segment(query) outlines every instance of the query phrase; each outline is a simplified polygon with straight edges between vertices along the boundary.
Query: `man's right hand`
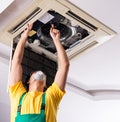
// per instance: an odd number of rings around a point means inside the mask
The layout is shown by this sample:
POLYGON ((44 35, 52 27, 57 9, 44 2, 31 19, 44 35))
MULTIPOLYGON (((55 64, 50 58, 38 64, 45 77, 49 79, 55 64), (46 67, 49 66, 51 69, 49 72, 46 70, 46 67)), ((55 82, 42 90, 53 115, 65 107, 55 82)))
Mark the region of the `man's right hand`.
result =
POLYGON ((28 35, 32 28, 33 24, 27 24, 27 26, 21 35, 22 40, 23 39, 27 39, 28 35))

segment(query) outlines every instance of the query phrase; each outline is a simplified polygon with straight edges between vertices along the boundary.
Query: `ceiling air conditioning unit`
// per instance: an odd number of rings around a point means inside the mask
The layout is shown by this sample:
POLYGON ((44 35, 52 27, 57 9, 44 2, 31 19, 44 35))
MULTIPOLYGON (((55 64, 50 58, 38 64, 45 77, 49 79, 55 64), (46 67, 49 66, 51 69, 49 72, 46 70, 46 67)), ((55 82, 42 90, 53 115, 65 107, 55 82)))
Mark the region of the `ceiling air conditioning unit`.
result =
POLYGON ((14 41, 18 41, 21 33, 23 30, 26 24, 29 23, 33 22, 33 28, 29 35, 28 40, 28 46, 34 51, 38 53, 41 53, 53 60, 56 61, 56 50, 52 40, 50 36, 49 31, 52 23, 53 24, 54 24, 56 28, 60 30, 61 34, 60 40, 62 44, 66 51, 69 58, 70 59, 77 55, 78 54, 88 49, 90 49, 99 45, 113 37, 116 33, 116 32, 111 29, 94 18, 89 15, 66 0, 34 0, 33 4, 24 10, 24 12, 19 15, 17 19, 13 22, 15 24, 10 25, 9 32, 9 33, 13 35, 14 39, 14 41))

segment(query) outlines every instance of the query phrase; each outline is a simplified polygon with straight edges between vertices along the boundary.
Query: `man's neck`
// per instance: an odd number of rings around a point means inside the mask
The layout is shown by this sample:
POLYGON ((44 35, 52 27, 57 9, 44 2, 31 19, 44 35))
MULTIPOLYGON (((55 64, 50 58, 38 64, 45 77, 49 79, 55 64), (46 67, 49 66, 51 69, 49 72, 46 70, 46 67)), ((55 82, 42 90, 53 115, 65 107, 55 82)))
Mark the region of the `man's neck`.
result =
POLYGON ((44 90, 45 89, 41 87, 31 86, 29 88, 29 92, 34 91, 39 92, 43 92, 44 90))

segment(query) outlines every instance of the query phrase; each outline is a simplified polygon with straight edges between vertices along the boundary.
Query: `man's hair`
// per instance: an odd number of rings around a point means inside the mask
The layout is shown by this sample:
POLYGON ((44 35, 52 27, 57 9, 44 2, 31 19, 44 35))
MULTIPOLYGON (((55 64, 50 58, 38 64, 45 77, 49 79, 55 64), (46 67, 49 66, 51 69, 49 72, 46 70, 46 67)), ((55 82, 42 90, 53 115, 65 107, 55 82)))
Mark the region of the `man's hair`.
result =
MULTIPOLYGON (((23 85, 25 88, 28 93, 29 87, 29 86, 28 82, 31 76, 34 72, 35 72, 37 71, 33 71, 28 75, 27 75, 23 81, 23 85)), ((44 92, 46 89, 48 88, 44 88, 44 92)), ((46 76, 44 72, 42 71, 44 74, 46 76)))

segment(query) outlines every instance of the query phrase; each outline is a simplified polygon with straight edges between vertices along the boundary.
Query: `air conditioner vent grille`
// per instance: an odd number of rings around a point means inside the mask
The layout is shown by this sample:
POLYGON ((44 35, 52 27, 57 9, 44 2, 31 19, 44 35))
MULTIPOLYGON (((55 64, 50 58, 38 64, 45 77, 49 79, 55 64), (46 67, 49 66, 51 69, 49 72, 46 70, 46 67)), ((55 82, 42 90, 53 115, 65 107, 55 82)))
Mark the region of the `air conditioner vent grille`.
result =
POLYGON ((18 24, 8 31, 9 32, 12 34, 14 34, 16 32, 27 23, 38 14, 42 11, 42 9, 38 7, 37 8, 33 10, 33 12, 28 15, 28 16, 23 19, 25 20, 23 20, 18 24))
POLYGON ((82 48, 76 50, 76 52, 73 52, 71 55, 70 53, 69 59, 70 59, 83 52, 89 49, 99 43, 97 41, 93 41, 89 43, 85 46, 84 47, 80 47, 82 48))
POLYGON ((72 11, 68 11, 66 14, 78 21, 81 22, 81 23, 94 31, 96 31, 98 28, 84 19, 79 16, 73 12, 72 11))

